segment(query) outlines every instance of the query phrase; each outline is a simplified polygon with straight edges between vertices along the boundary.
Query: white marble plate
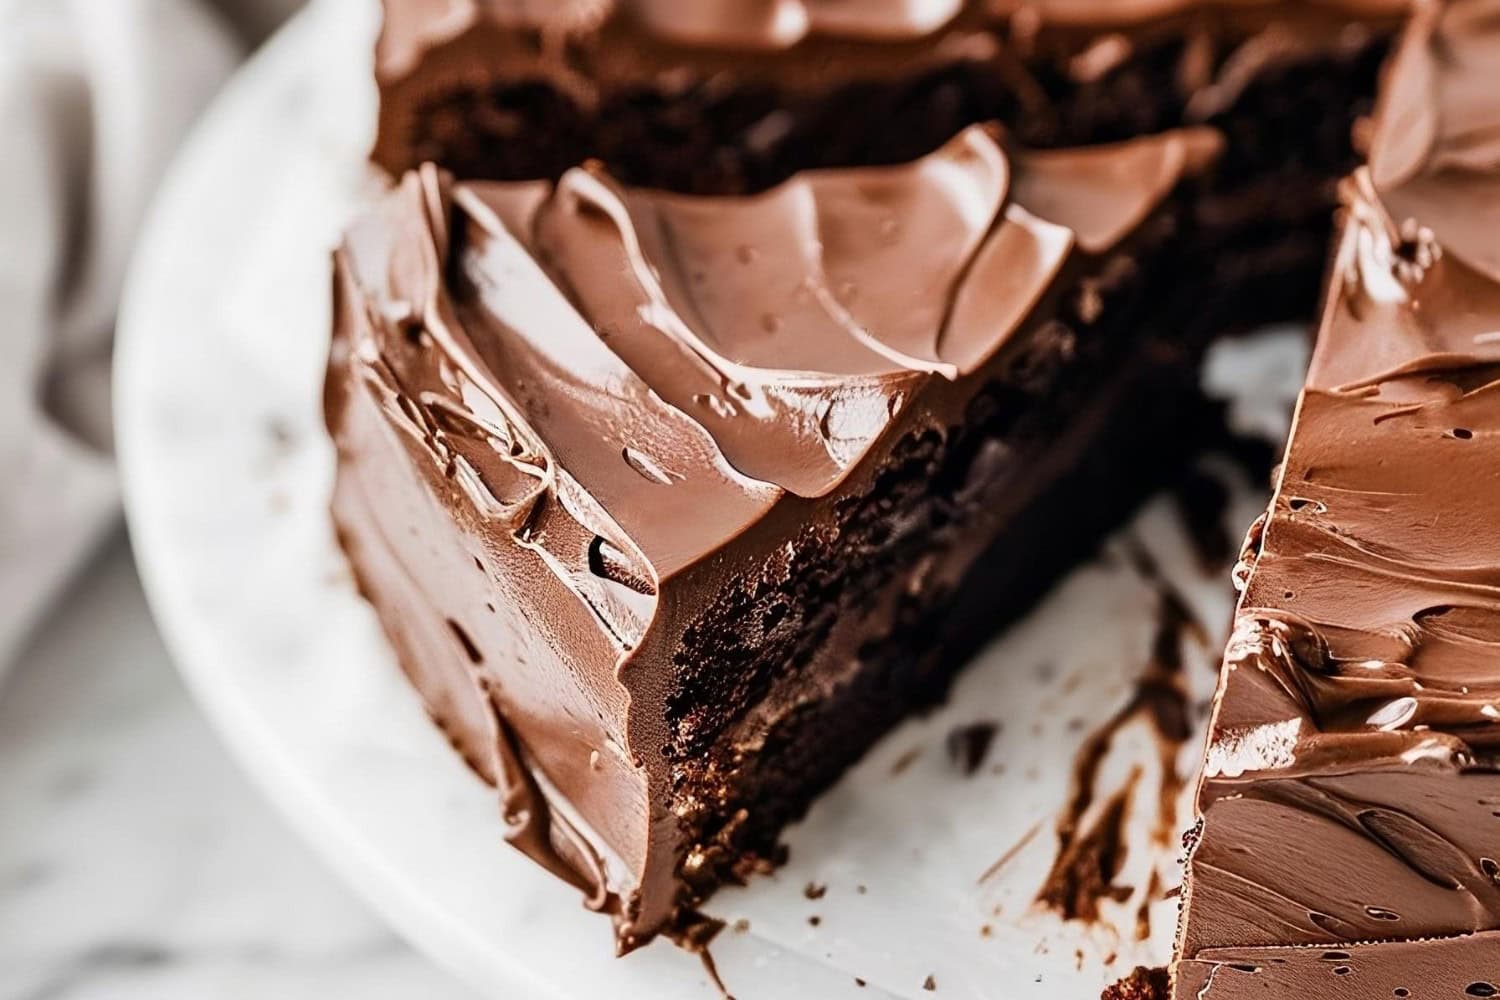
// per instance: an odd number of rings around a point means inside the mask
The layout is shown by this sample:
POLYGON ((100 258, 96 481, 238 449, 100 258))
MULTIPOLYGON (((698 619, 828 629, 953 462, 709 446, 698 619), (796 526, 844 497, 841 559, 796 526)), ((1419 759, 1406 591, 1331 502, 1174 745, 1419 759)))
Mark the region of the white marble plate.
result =
MULTIPOLYGON (((368 54, 375 21, 370 0, 322 0, 291 24, 230 86, 182 154, 162 193, 129 284, 117 358, 119 445, 131 525, 151 602, 191 688, 238 757, 313 844, 403 933, 489 996, 547 998, 712 998, 718 994, 697 958, 660 943, 619 961, 611 956, 609 924, 502 842, 495 798, 458 761, 418 707, 335 548, 326 511, 332 451, 322 435, 319 399, 329 308, 327 254, 351 206, 372 187, 363 160, 374 118, 368 54)), ((1085 998, 1138 962, 1163 962, 1173 933, 1178 816, 1159 816, 1164 767, 1147 714, 1124 717, 1105 755, 1081 829, 1087 833, 1109 800, 1124 801, 1126 857, 1097 919, 1065 921, 1032 900, 1058 852, 1056 829, 1080 747, 1128 701, 1147 660, 1160 594, 1122 555, 1133 545, 1151 550, 1207 629, 1182 641, 1192 702, 1206 699, 1231 598, 1223 573, 1199 570, 1168 499, 1161 499, 967 672, 946 709, 894 732, 789 834, 790 863, 777 874, 717 896, 710 911, 731 924, 711 949, 727 987, 740 1000, 852 997, 1085 998), (981 719, 1001 727, 978 773, 965 778, 944 748, 949 730, 981 719)), ((1286 337, 1221 354, 1218 378, 1284 399, 1297 380, 1299 349, 1286 337)), ((1236 538, 1261 498, 1239 486, 1226 517, 1236 538)), ((1165 769, 1191 776, 1193 742, 1165 769)))

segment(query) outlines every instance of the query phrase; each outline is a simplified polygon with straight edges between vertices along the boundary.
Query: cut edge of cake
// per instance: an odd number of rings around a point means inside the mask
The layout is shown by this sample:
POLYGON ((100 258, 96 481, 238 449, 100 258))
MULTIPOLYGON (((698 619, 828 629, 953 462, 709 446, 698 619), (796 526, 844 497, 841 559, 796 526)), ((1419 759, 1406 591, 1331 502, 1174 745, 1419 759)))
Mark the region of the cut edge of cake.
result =
POLYGON ((1174 996, 1181 1000, 1225 1000, 1254 996, 1495 996, 1500 988, 1500 569, 1500 283, 1500 5, 1490 0, 1419 4, 1389 68, 1373 126, 1370 162, 1343 185, 1341 235, 1329 274, 1317 345, 1268 513, 1252 528, 1235 580, 1242 592, 1215 702, 1187 861, 1174 996))

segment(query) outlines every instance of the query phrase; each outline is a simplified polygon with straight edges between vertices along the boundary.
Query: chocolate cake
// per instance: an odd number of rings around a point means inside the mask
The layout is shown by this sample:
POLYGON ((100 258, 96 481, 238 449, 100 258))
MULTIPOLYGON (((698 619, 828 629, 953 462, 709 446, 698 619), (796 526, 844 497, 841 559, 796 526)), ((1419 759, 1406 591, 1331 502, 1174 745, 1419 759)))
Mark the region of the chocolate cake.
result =
POLYGON ((570 170, 557 182, 453 182, 432 166, 407 175, 383 205, 352 228, 336 260, 336 326, 326 405, 340 460, 334 514, 357 575, 433 714, 474 768, 503 790, 512 839, 615 916, 623 949, 674 923, 714 885, 774 859, 776 832, 894 721, 938 696, 961 654, 959 635, 984 633, 1072 551, 1039 552, 1036 533, 1009 533, 984 558, 997 591, 969 617, 950 612, 955 591, 988 544, 1052 503, 1109 510, 1084 492, 1142 450, 1120 442, 1171 408, 1208 334, 1148 323, 1148 315, 1181 288, 1176 275, 1192 244, 1191 190, 1221 147, 1211 130, 1186 130, 1078 151, 1007 152, 992 131, 975 126, 911 165, 809 171, 757 197, 687 196, 622 185, 598 165, 570 170), (1136 403, 1143 422, 1120 426, 1114 418, 1136 403))
POLYGON ((1342 233, 1328 283, 1317 346, 1270 508, 1251 533, 1236 577, 1243 590, 1217 696, 1188 868, 1175 994, 1178 1000, 1230 1000, 1242 997, 1486 997, 1500 995, 1500 611, 1500 97, 1500 2, 1455 0, 1419 8, 1391 67, 1374 125, 1370 161, 1344 185, 1342 233))
MULTIPOLYGON (((1500 3, 1419 4, 1371 129, 1360 127, 1407 0, 931 0, 927 3, 833 0, 389 0, 376 60, 382 107, 374 159, 400 181, 335 255, 335 335, 325 402, 340 461, 334 515, 357 575, 434 717, 474 769, 501 789, 511 839, 614 916, 622 951, 663 931, 692 938, 694 906, 717 885, 775 862, 778 832, 895 721, 938 698, 976 643, 1013 618, 1204 442, 1196 363, 1225 332, 1312 314, 1338 201, 1344 216, 1316 354, 1274 500, 1241 565, 1242 598, 1214 715, 1185 894, 1175 997, 1500 995, 1500 847, 1486 848, 1500 805, 1485 652, 1500 639, 1485 529, 1500 507, 1485 464, 1489 384, 1500 371, 1500 80, 1500 3)), ((1159 994, 1166 978, 1139 969, 1120 996, 1159 994)))

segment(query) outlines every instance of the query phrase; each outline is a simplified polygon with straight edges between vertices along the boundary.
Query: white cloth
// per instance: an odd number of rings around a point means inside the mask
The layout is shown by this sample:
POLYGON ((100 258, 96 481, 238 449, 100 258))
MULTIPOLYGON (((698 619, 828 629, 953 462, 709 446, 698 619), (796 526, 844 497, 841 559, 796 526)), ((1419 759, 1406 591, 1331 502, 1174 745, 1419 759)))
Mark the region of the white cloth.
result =
POLYGON ((229 25, 251 32, 265 30, 292 0, 238 0, 230 11, 205 0, 0 0, 0 676, 27 631, 117 518, 118 496, 110 454, 109 364, 114 315, 129 254, 155 186, 186 130, 238 61, 244 42, 229 25))

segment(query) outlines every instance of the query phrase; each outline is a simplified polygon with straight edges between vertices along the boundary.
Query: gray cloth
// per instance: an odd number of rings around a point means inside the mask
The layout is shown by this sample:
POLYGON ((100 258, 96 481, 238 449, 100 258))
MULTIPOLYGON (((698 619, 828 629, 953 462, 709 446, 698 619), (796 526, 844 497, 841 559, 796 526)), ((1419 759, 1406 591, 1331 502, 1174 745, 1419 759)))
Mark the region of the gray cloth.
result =
POLYGON ((25 634, 117 518, 118 498, 110 452, 109 367, 114 318, 129 255, 152 194, 185 132, 249 47, 292 8, 291 0, 0 0, 0 268, 0 620, 0 674, 25 634))

